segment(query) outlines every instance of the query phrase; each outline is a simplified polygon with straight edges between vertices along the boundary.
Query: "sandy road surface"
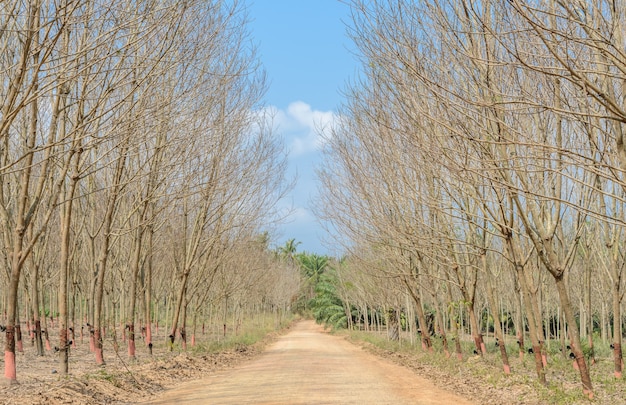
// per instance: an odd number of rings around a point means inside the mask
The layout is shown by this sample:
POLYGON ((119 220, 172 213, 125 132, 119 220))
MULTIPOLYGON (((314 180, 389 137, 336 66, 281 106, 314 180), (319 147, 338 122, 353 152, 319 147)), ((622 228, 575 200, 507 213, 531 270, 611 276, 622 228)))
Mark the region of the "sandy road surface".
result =
POLYGON ((295 325, 289 333, 283 336, 260 357, 241 366, 209 376, 205 379, 185 384, 166 392, 150 404, 332 404, 447 404, 460 405, 471 404, 467 400, 436 387, 430 382, 419 377, 411 371, 368 353, 341 338, 324 333, 323 329, 311 321, 304 321, 295 325))

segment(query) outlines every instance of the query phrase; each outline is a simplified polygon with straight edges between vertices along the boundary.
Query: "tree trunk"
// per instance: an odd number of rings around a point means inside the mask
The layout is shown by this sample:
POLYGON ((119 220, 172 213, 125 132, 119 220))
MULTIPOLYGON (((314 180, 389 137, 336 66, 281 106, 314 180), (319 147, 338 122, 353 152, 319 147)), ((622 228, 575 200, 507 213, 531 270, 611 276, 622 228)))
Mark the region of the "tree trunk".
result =
POLYGON ((42 337, 41 323, 40 318, 41 314, 39 296, 40 296, 39 285, 39 265, 35 264, 33 267, 31 282, 32 289, 31 293, 33 305, 32 312, 32 331, 38 356, 44 356, 44 349, 42 337))
POLYGON ((436 312, 436 320, 438 328, 437 327, 438 332, 441 337, 442 341, 443 349, 446 357, 450 356, 446 332, 446 328, 444 322, 441 309, 439 304, 435 304, 437 305, 436 312))
POLYGON ((419 294, 419 293, 414 290, 406 279, 404 281, 409 292, 415 304, 415 308, 417 313, 419 324, 418 335, 419 333, 422 345, 422 347, 425 350, 432 351, 432 343, 429 329, 419 294))
POLYGON ((496 338, 496 344, 499 348, 503 366, 504 372, 506 375, 510 374, 510 366, 508 356, 506 349, 505 340, 500 321, 500 311, 496 304, 494 291, 493 286, 489 280, 487 280, 487 296, 489 305, 491 309, 493 316, 494 327, 496 338))
POLYGON ((560 301, 567 322, 570 335, 572 352, 574 354, 576 363, 580 374, 581 382, 583 386, 583 393, 591 399, 593 398, 593 389, 589 373, 582 349, 579 332, 576 323, 569 296, 563 276, 560 277, 555 277, 555 280, 560 301))
POLYGON ((16 350, 15 341, 17 312, 18 296, 19 281, 21 273, 22 264, 21 259, 21 247, 24 230, 23 221, 18 225, 14 233, 16 238, 14 241, 14 246, 12 261, 12 266, 9 280, 7 310, 7 319, 5 341, 5 377, 10 385, 17 382, 15 348, 16 350))
POLYGON ((399 326, 397 314, 397 310, 395 308, 391 308, 387 311, 388 339, 395 342, 399 341, 399 326))
POLYGON ((150 226, 148 234, 148 252, 146 270, 144 276, 144 297, 145 301, 144 306, 145 337, 145 342, 148 347, 151 355, 152 353, 152 316, 151 312, 152 298, 152 265, 153 243, 153 233, 154 231, 152 226, 150 226))
MULTIPOLYGON (((532 351, 535 361, 536 370, 540 383, 547 386, 546 376, 544 370, 543 359, 541 353, 541 345, 538 339, 538 334, 536 328, 535 316, 532 303, 531 302, 531 298, 525 278, 523 266, 519 265, 516 265, 516 270, 523 300, 524 305, 524 309, 528 319, 528 324, 532 346, 532 351)), ((520 340, 520 350, 523 350, 523 340, 520 340)), ((521 332, 523 335, 523 328, 521 332)))
MULTIPOLYGON (((177 300, 176 307, 173 314, 173 319, 170 331, 171 332, 169 337, 170 345, 170 351, 174 350, 173 349, 173 345, 175 338, 182 309, 185 300, 189 271, 185 271, 182 276, 178 299, 177 300)), ((224 331, 226 327, 225 321, 224 319, 224 331)))
POLYGON ((104 335, 102 309, 104 293, 105 276, 109 254, 109 248, 111 241, 111 231, 113 223, 114 212, 117 205, 118 198, 121 187, 122 176, 125 170, 125 166, 130 140, 128 135, 124 140, 123 144, 120 149, 120 155, 117 159, 112 188, 108 197, 107 206, 102 231, 103 238, 99 255, 96 272, 97 272, 97 279, 95 295, 94 316, 94 339, 96 355, 96 363, 99 365, 104 365, 103 348, 103 333, 104 335))
POLYGON ((451 290, 452 286, 448 272, 445 272, 447 284, 446 286, 446 290, 448 301, 448 305, 450 314, 449 315, 453 338, 455 342, 455 350, 458 360, 461 361, 463 357, 462 352, 460 341, 460 336, 456 319, 456 314, 454 314, 454 309, 452 292, 451 290))
POLYGON ((22 353, 23 353, 23 341, 21 329, 21 321, 19 317, 19 309, 18 311, 18 315, 16 319, 15 333, 16 341, 16 348, 17 352, 22 353))
POLYGON ((186 301, 182 309, 181 323, 180 332, 181 344, 183 351, 187 351, 187 332, 186 327, 187 311, 188 305, 186 301))
MULTIPOLYGON (((532 278, 525 266, 523 272, 525 273, 527 290, 532 309, 531 314, 533 315, 529 317, 529 322, 534 322, 537 340, 533 345, 538 345, 544 369, 547 365, 547 355, 545 351, 545 335, 543 331, 542 318, 542 312, 540 308, 540 304, 538 294, 539 287, 532 286, 532 278)), ((537 350, 534 346, 533 351, 537 350)))
POLYGON ((613 315, 613 346, 614 372, 615 378, 621 379, 622 377, 623 364, 622 353, 622 342, 621 319, 621 305, 619 280, 613 283, 613 315))
POLYGON ((79 180, 79 171, 80 151, 75 156, 74 172, 72 178, 61 212, 61 242, 61 250, 59 276, 59 292, 58 296, 59 316, 59 369, 62 374, 67 375, 69 371, 69 349, 68 328, 69 324, 68 297, 68 292, 70 265, 70 230, 72 219, 72 210, 75 191, 79 180))
MULTIPOLYGON (((131 279, 130 302, 130 306, 128 316, 128 322, 126 326, 128 330, 128 357, 134 360, 136 358, 135 327, 135 319, 137 296, 137 289, 140 265, 139 265, 143 235, 142 225, 138 225, 141 227, 137 231, 134 241, 134 247, 130 270, 132 279, 131 279)), ((143 218, 143 212, 142 214, 142 220, 143 218)))
POLYGON ((363 308, 364 330, 369 332, 370 328, 369 322, 370 324, 370 318, 368 312, 368 307, 366 303, 364 305, 363 303, 363 308))
POLYGON ((471 330, 477 353, 482 355, 486 353, 486 347, 485 347, 481 331, 479 327, 475 312, 474 301, 468 301, 467 304, 469 318, 470 322, 470 326, 471 330))

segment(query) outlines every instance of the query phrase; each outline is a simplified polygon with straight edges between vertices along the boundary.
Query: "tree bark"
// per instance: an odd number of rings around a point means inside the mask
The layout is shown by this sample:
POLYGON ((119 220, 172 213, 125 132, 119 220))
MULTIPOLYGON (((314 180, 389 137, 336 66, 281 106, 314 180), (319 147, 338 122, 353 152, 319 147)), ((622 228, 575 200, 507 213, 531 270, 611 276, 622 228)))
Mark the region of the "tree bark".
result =
POLYGON ((588 368, 582 349, 579 332, 576 326, 576 321, 567 289, 564 278, 562 277, 555 277, 556 285, 561 305, 567 322, 570 335, 572 352, 574 354, 576 363, 578 367, 583 388, 583 393, 591 399, 593 398, 593 389, 588 368))
MULTIPOLYGON (((187 283, 189 275, 189 271, 184 271, 181 281, 181 284, 177 300, 176 307, 173 314, 173 319, 169 337, 170 341, 170 351, 174 350, 173 349, 173 345, 175 337, 177 332, 181 311, 186 298, 187 283)), ((224 334, 226 326, 224 323, 224 334)))
POLYGON ((613 306, 613 347, 614 369, 615 378, 621 379, 622 377, 623 366, 622 349, 622 326, 621 305, 619 279, 613 282, 612 302, 613 306))
POLYGON ((506 350, 505 339, 500 320, 500 310, 497 305, 495 299, 495 295, 492 283, 487 279, 487 296, 489 305, 493 316, 494 328, 496 336, 497 345, 499 349, 502 361, 504 373, 508 375, 510 372, 510 365, 507 352, 506 350))
POLYGON ((414 302, 416 311, 418 317, 419 327, 418 333, 420 337, 421 342, 423 350, 432 351, 432 342, 429 328, 424 311, 422 306, 422 302, 418 294, 411 286, 407 284, 407 287, 414 302))
MULTIPOLYGON (((516 270, 517 278, 521 288, 521 292, 523 300, 525 312, 528 318, 528 324, 530 337, 532 345, 533 353, 532 353, 535 360, 535 366, 538 378, 542 385, 547 385, 546 375, 545 374, 543 360, 541 353, 541 345, 538 338, 537 328, 535 320, 535 316, 531 299, 526 282, 523 266, 516 264, 516 270)), ((520 340, 520 349, 524 349, 522 345, 523 340, 520 340)), ((523 329, 521 333, 523 334, 523 329)))

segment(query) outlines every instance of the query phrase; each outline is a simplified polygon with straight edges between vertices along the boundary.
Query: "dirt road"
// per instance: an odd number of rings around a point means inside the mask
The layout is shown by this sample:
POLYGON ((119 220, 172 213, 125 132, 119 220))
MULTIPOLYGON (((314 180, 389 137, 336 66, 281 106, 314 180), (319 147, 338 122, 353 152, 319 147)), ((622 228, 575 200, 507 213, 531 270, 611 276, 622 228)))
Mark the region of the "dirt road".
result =
POLYGON ((291 332, 283 336, 259 358, 236 368, 210 376, 203 380, 182 384, 177 388, 166 392, 150 404, 347 404, 451 404, 458 405, 471 404, 466 400, 436 387, 431 383, 417 376, 411 371, 368 353, 341 338, 324 333, 323 329, 311 321, 304 321, 295 325, 291 332))

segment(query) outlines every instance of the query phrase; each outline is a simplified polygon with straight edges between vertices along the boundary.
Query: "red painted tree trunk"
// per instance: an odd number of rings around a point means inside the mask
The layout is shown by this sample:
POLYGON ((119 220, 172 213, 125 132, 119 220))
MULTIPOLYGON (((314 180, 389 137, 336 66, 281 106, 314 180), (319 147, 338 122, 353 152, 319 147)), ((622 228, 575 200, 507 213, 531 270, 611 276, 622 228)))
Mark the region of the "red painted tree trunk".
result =
POLYGON ((152 335, 150 323, 147 323, 146 326, 146 333, 145 337, 146 345, 150 345, 152 342, 152 335))
MULTIPOLYGON (((473 338, 477 352, 482 355, 486 354, 486 349, 479 326, 475 313, 475 310, 473 301, 468 301, 468 310, 470 321, 470 325, 472 332, 473 338)), ((466 301, 467 299, 470 297, 466 297, 466 301)))
POLYGON ((132 324, 127 325, 128 331, 128 354, 131 359, 135 359, 136 357, 136 353, 135 332, 135 327, 134 323, 130 323, 132 324))
POLYGON ((97 365, 103 365, 105 364, 103 356, 103 342, 102 335, 98 327, 94 331, 95 356, 97 365))
POLYGON ((10 385, 17 381, 16 371, 15 354, 15 347, 14 326, 7 324, 5 334, 6 338, 5 349, 5 355, 4 359, 5 365, 5 377, 8 381, 10 385))
POLYGON ((622 356, 622 349, 621 344, 617 343, 616 345, 615 342, 613 347, 614 359, 614 374, 615 378, 621 379, 622 377, 622 369, 623 365, 622 356))

